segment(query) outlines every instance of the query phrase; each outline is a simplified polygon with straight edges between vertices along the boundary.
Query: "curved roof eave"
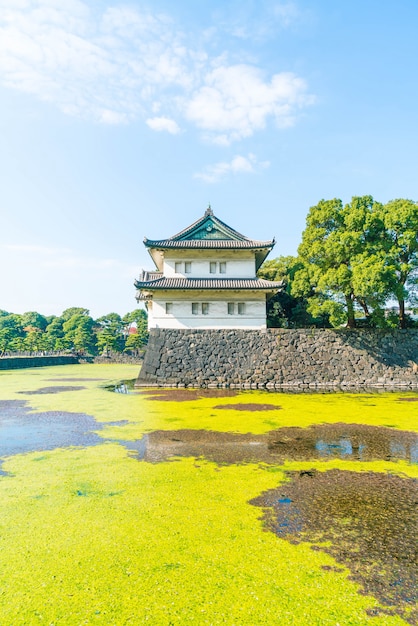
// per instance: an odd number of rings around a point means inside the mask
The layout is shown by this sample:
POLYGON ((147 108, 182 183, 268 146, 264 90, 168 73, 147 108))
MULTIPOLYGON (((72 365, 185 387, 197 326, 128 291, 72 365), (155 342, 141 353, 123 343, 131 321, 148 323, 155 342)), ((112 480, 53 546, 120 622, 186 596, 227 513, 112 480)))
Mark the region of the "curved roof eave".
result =
POLYGON ((162 250, 169 249, 244 249, 248 250, 271 249, 275 246, 275 239, 268 241, 240 240, 222 239, 176 240, 167 239, 165 240, 150 240, 144 237, 144 245, 148 248, 158 249, 162 250))
POLYGON ((257 278, 253 279, 241 278, 237 278, 233 279, 229 278, 222 279, 216 278, 211 279, 189 278, 169 278, 163 277, 155 280, 145 281, 135 280, 135 286, 137 289, 150 291, 159 290, 180 290, 184 291, 197 290, 249 290, 280 290, 283 286, 283 282, 269 281, 257 278))

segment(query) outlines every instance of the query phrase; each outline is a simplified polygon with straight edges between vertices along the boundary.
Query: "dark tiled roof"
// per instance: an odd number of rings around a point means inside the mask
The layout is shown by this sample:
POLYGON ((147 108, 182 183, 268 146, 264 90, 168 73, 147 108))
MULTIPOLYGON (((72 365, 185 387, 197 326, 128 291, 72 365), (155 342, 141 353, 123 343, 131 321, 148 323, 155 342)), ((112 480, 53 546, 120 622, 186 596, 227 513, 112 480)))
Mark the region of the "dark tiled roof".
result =
POLYGON ((158 271, 150 271, 142 270, 139 280, 141 282, 146 282, 158 280, 158 279, 163 278, 163 273, 158 271))
POLYGON ((275 240, 267 241, 240 240, 226 239, 205 239, 175 240, 171 239, 159 240, 150 240, 146 238, 144 240, 144 245, 149 248, 166 249, 175 248, 182 249, 186 248, 201 249, 249 249, 251 250, 265 248, 271 248, 275 245, 275 240))
POLYGON ((200 239, 202 235, 196 236, 200 229, 209 223, 212 231, 213 227, 218 232, 216 239, 248 240, 248 238, 229 226, 224 222, 215 216, 210 206, 205 212, 202 218, 200 218, 192 224, 173 236, 169 238, 171 240, 200 239))
POLYGON ((150 240, 144 237, 144 243, 146 247, 151 248, 163 249, 172 248, 182 249, 186 248, 205 249, 271 249, 275 243, 274 239, 270 241, 257 241, 251 240, 237 231, 215 216, 210 206, 206 211, 204 215, 192 224, 175 235, 166 239, 156 240, 150 240))
POLYGON ((275 282, 257 278, 253 279, 241 278, 210 279, 192 278, 162 278, 155 280, 139 280, 135 282, 136 288, 150 291, 157 290, 229 290, 233 289, 246 290, 279 290, 282 286, 282 282, 275 282))

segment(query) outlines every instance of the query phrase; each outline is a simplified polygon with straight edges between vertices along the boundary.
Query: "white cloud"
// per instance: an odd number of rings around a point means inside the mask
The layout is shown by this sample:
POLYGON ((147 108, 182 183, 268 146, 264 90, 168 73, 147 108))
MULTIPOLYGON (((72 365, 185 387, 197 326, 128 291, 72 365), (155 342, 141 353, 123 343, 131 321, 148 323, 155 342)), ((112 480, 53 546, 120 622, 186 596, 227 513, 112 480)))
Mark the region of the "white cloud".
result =
MULTIPOLYGON (((99 3, 89 3, 85 0, 0 0, 0 85, 27 93, 54 104, 66 114, 91 119, 104 124, 123 124, 142 117, 153 130, 179 134, 182 118, 195 125, 211 141, 223 145, 244 138, 265 127, 269 119, 273 119, 279 127, 294 124, 298 110, 312 102, 303 79, 289 73, 279 72, 268 78, 255 64, 230 65, 225 48, 211 56, 202 47, 204 39, 192 34, 186 35, 169 16, 150 12, 135 6, 112 5, 100 12, 99 3)), ((275 3, 270 9, 282 23, 292 19, 293 3, 275 3)))
POLYGON ((283 27, 287 28, 297 21, 301 16, 301 12, 295 3, 291 2, 279 2, 274 4, 272 11, 272 13, 275 17, 280 23, 283 27))
POLYGON ((228 144, 235 140, 250 136, 256 131, 264 128, 269 117, 273 117, 279 127, 286 127, 294 124, 296 111, 311 102, 311 98, 306 93, 307 89, 304 81, 291 73, 280 73, 273 76, 270 81, 265 81, 259 69, 248 65, 220 66, 206 75, 204 86, 197 90, 186 106, 186 116, 200 128, 208 132, 208 137, 217 143, 228 144))
POLYGON ((165 131, 171 134, 177 134, 180 132, 180 128, 177 123, 173 120, 166 117, 153 117, 155 118, 150 118, 146 120, 147 125, 153 130, 158 131, 165 131))
MULTIPOLYGON (((290 28, 305 18, 305 13, 293 2, 278 2, 275 0, 255 0, 238 4, 226 5, 224 9, 219 12, 218 17, 218 23, 223 31, 238 39, 249 40, 264 41, 272 37, 277 36, 278 32, 290 28)), ((219 36, 213 29, 210 36, 219 36)))
POLYGON ((250 154, 246 157, 239 155, 235 156, 230 162, 221 162, 208 166, 201 172, 195 174, 194 177, 202 180, 208 183, 213 183, 217 182, 229 174, 254 173, 259 170, 267 168, 270 164, 266 161, 260 163, 253 154, 250 154))
POLYGON ((190 85, 187 51, 181 44, 181 35, 177 34, 167 19, 134 9, 111 7, 102 15, 94 13, 85 2, 74 0, 32 0, 16 5, 14 0, 2 0, 3 8, 0 19, 0 80, 5 86, 33 94, 43 100, 51 101, 67 114, 94 118, 103 123, 120 123, 136 117, 155 97, 157 91, 175 87, 183 89, 190 85))

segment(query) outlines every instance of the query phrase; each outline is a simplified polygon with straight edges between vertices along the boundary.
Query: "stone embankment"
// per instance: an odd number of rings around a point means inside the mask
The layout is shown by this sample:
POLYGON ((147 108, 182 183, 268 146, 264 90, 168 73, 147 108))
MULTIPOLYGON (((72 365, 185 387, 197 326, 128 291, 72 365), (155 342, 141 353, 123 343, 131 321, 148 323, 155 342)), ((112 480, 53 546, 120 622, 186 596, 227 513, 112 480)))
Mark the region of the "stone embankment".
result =
POLYGON ((58 356, 8 356, 0 358, 0 370, 13 369, 19 369, 36 367, 62 365, 75 364, 79 362, 79 358, 74 355, 62 355, 58 356))
POLYGON ((249 388, 288 388, 379 387, 418 388, 418 330, 387 330, 273 329, 258 331, 234 330, 192 330, 152 329, 150 335, 147 352, 136 385, 249 388))
POLYGON ((104 355, 96 356, 92 359, 94 363, 103 364, 138 364, 142 363, 143 357, 143 352, 139 355, 130 355, 122 353, 118 353, 113 353, 108 354, 104 355))

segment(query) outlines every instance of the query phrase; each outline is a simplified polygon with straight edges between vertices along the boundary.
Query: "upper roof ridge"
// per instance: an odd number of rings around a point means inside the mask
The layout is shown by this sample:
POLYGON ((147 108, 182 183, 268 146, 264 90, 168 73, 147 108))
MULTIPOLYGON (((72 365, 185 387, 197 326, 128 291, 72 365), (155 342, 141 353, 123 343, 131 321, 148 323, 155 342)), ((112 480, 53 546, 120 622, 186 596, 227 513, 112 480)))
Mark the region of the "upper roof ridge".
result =
POLYGON ((191 239, 214 238, 215 233, 217 233, 216 239, 248 240, 248 238, 229 226, 215 215, 210 205, 209 205, 204 214, 204 215, 193 223, 176 234, 167 239, 171 241, 191 239))

